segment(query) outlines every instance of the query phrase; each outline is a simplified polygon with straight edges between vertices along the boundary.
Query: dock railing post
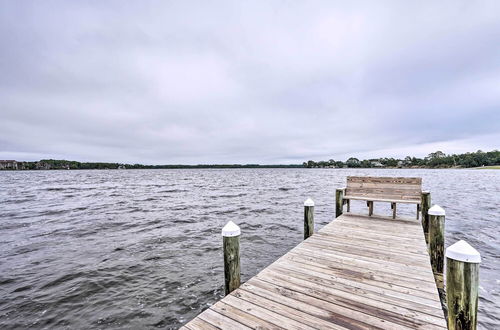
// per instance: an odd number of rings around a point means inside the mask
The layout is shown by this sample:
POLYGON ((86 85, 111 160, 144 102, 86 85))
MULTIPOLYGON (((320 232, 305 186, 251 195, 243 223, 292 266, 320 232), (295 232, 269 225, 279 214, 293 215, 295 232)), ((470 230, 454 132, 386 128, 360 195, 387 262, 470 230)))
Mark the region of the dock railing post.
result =
MULTIPOLYGON (((428 211, 431 206, 431 196, 430 191, 422 191, 421 198, 421 205, 422 225, 425 237, 426 243, 428 243, 429 239, 429 220, 428 211)), ((418 213, 417 215, 417 220, 418 218, 418 213)))
POLYGON ((435 281, 443 308, 443 310, 446 310, 444 286, 443 274, 444 266, 444 257, 445 235, 445 211, 439 205, 435 205, 428 210, 429 220, 428 224, 429 226, 429 237, 428 248, 430 259, 435 281))
POLYGON ((339 217, 343 212, 343 206, 344 202, 343 199, 345 188, 337 188, 336 191, 336 210, 335 217, 339 217))
POLYGON ((479 271, 479 265, 481 261, 480 253, 466 242, 461 240, 446 249, 446 261, 447 265, 446 274, 446 291, 448 310, 448 329, 451 330, 459 329, 463 330, 470 329, 476 329, 477 325, 478 299, 479 271))
POLYGON ((314 234, 314 201, 310 198, 308 198, 304 203, 304 239, 306 239, 314 234))
POLYGON ((240 255, 239 251, 240 239, 240 228, 236 224, 230 221, 222 229, 223 242, 224 264, 225 286, 225 294, 227 295, 240 286, 240 255))

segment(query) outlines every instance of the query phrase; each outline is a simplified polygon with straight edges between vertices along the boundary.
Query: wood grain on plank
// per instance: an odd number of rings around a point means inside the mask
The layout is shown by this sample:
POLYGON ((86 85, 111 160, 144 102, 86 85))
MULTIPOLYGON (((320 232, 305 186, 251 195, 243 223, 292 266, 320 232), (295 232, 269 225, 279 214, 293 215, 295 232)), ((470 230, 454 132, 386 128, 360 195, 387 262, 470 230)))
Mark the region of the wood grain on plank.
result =
POLYGON ((243 324, 225 316, 209 308, 199 315, 198 317, 204 321, 214 326, 219 328, 230 329, 253 329, 250 327, 246 326, 243 324))
POLYGON ((181 329, 199 330, 214 330, 221 329, 205 321, 198 317, 192 320, 183 327, 179 328, 181 329))

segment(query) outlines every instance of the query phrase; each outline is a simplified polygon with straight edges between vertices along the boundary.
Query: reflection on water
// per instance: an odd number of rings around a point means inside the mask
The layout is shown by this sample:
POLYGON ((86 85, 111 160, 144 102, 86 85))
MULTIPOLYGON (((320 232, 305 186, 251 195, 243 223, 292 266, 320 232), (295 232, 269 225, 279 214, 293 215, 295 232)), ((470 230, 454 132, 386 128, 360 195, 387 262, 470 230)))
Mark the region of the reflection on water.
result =
MULTIPOLYGON (((424 188, 432 190, 432 200, 446 209, 446 247, 463 238, 479 250, 483 257, 480 280, 480 327, 484 329, 500 328, 500 219, 500 171, 489 170, 273 169, 251 169, 197 170, 66 171, 0 172, 0 327, 4 329, 25 328, 177 328, 220 298, 223 293, 223 277, 220 230, 231 219, 241 227, 242 278, 246 280, 285 253, 303 239, 303 201, 310 196, 316 202, 315 217, 317 230, 333 219, 334 211, 334 189, 344 185, 346 175, 411 176, 423 177, 424 188)), ((398 214, 415 216, 415 205, 402 205, 398 207, 398 214)), ((390 205, 375 203, 375 214, 391 214, 390 205)), ((352 201, 353 212, 366 212, 366 203, 352 201)))

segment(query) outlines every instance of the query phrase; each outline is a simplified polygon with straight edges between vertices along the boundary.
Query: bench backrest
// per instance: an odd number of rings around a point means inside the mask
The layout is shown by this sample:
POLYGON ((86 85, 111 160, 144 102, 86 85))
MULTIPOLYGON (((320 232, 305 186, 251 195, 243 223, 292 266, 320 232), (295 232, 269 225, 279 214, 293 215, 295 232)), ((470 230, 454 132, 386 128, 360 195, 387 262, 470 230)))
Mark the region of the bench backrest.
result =
POLYGON ((415 177, 377 177, 355 176, 348 176, 347 178, 346 195, 351 196, 382 199, 395 200, 401 200, 416 201, 420 202, 422 189, 422 179, 415 177))

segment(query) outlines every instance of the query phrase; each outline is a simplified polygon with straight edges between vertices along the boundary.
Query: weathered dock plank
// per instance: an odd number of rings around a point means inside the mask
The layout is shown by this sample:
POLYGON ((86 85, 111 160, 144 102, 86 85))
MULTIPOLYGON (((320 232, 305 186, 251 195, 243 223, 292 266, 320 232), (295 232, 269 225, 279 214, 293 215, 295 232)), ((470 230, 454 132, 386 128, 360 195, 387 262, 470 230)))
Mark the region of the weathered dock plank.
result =
POLYGON ((210 328, 231 329, 313 329, 446 329, 446 324, 437 290, 421 224, 417 221, 371 216, 364 216, 347 213, 340 216, 287 253, 265 269, 185 325, 184 329, 206 329, 210 328))

